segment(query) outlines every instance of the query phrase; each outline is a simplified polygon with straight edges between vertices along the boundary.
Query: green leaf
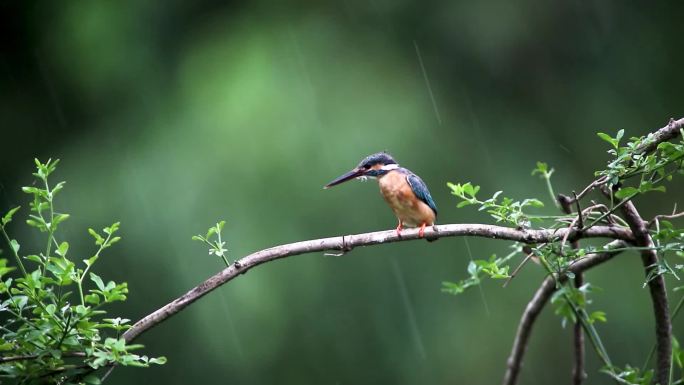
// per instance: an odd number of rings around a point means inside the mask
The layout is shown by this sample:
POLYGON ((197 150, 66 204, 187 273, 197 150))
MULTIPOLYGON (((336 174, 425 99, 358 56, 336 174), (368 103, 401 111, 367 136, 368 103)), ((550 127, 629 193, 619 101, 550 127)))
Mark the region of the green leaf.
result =
POLYGON ((617 141, 607 134, 599 132, 597 134, 600 138, 609 143, 615 148, 617 149, 617 141))
POLYGON ((88 259, 84 259, 83 261, 88 267, 92 265, 99 259, 99 255, 96 255, 88 259))
POLYGON ((91 228, 89 228, 88 231, 89 234, 94 237, 96 245, 102 245, 104 242, 104 238, 91 228))
POLYGON ((24 186, 26 187, 22 187, 22 191, 28 194, 39 194, 44 190, 42 190, 38 188, 29 186, 24 186))
POLYGON ((21 310, 25 307, 28 302, 28 297, 23 295, 21 296, 14 296, 13 298, 13 302, 14 302, 16 307, 21 310))
POLYGON ((544 206, 543 202, 537 199, 532 198, 530 199, 526 199, 522 202, 522 206, 542 207, 544 207, 544 206))
POLYGON ((17 239, 12 239, 10 242, 11 247, 14 252, 18 254, 18 253, 20 249, 20 244, 15 240, 17 239))
POLYGON ((53 224, 56 225, 57 225, 62 222, 69 218, 71 216, 68 214, 56 214, 54 217, 53 224))
MULTIPOLYGON (((0 277, 12 271, 16 270, 16 267, 12 266, 8 267, 7 265, 6 267, 7 261, 6 259, 0 259, 0 277)), ((9 287, 11 283, 11 279, 8 279, 9 282, 5 282, 5 283, 0 282, 0 286, 1 288, 3 283, 6 287, 9 287)))
POLYGON ((91 279, 97 286, 100 290, 104 291, 106 286, 105 285, 100 277, 94 273, 91 272, 90 275, 91 279))
POLYGON ((13 344, 8 342, 3 342, 5 343, 0 344, 0 351, 6 351, 13 350, 14 348, 13 344))
POLYGON ((602 311, 593 311, 589 316, 589 321, 592 323, 596 321, 605 322, 607 322, 606 313, 602 311))
POLYGON ((68 242, 62 242, 59 246, 55 253, 63 257, 65 256, 69 248, 69 246, 68 242))
POLYGON ((41 263, 42 265, 43 261, 38 255, 30 255, 23 257, 26 259, 34 262, 41 263))
POLYGON ((1 222, 3 227, 8 223, 11 222, 13 215, 19 210, 21 206, 18 206, 8 211, 2 218, 1 222))
POLYGON ((162 356, 155 358, 151 358, 149 361, 150 364, 156 364, 161 365, 166 364, 167 360, 168 359, 164 356, 162 356))
POLYGON ((100 303, 100 296, 94 293, 90 293, 92 294, 89 294, 84 297, 85 302, 88 303, 92 304, 97 305, 100 303))
POLYGON ((632 187, 624 187, 615 193, 615 197, 619 199, 624 199, 633 195, 639 193, 639 189, 632 187))
POLYGON ((119 229, 120 223, 121 222, 116 222, 111 225, 112 226, 106 227, 102 230, 107 234, 110 235, 114 233, 119 229))

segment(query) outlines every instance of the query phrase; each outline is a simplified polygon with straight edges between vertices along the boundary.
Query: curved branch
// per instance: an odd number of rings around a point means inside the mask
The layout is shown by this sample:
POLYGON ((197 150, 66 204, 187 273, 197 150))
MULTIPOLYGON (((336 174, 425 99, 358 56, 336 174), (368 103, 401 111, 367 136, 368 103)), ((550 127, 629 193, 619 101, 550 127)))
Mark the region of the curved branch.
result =
MULTIPOLYGON (((564 275, 556 278, 550 276, 545 279, 526 307, 519 324, 514 341, 511 353, 507 362, 507 369, 503 381, 503 385, 513 385, 517 383, 517 379, 521 368, 523 357, 526 350, 534 323, 537 317, 556 289, 556 279, 562 282, 566 280, 568 276, 564 275)), ((576 274, 578 274, 593 267, 609 260, 622 251, 607 251, 601 253, 591 254, 571 265, 568 269, 576 274)), ((607 247, 611 249, 621 249, 627 246, 627 242, 619 240, 608 243, 607 247)))
MULTIPOLYGON (((254 267, 267 262, 286 257, 308 253, 326 251, 340 251, 344 253, 350 251, 355 247, 381 244, 419 239, 418 229, 405 229, 399 237, 394 230, 318 239, 282 245, 256 252, 241 259, 198 285, 185 294, 136 322, 123 336, 128 343, 146 331, 184 309, 198 299, 254 267)), ((472 236, 515 241, 526 243, 543 243, 562 239, 569 232, 568 239, 591 238, 599 237, 632 241, 633 235, 629 229, 617 226, 596 226, 579 232, 575 229, 538 230, 509 228, 501 226, 477 224, 449 224, 434 226, 425 230, 425 238, 431 240, 444 237, 465 236, 472 236)))
MULTIPOLYGON (((672 326, 670 317, 666 286, 664 276, 661 274, 654 277, 649 280, 649 273, 654 269, 658 262, 658 257, 655 250, 641 250, 642 263, 645 269, 655 317, 656 341, 657 359, 654 383, 665 384, 669 383, 669 374, 671 369, 672 339, 672 326)), ((641 217, 633 203, 629 201, 621 208, 626 221, 630 226, 636 239, 636 246, 653 247, 654 243, 648 231, 646 222, 641 217)))

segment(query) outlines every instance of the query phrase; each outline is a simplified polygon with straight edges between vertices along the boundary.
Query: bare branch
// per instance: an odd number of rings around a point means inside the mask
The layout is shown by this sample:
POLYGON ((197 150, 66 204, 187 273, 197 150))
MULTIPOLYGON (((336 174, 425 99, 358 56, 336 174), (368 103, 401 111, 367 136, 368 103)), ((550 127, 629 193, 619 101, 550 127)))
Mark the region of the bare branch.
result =
POLYGON ((670 215, 657 215, 652 219, 648 222, 648 228, 651 228, 656 222, 664 219, 667 220, 675 219, 679 218, 684 217, 684 211, 679 213, 674 213, 670 215))
MULTIPOLYGON (((245 257, 208 279, 178 298, 138 321, 122 336, 129 342, 133 340, 146 331, 177 313, 198 299, 241 274, 263 263, 290 256, 323 251, 349 251, 356 247, 419 239, 418 229, 405 229, 399 237, 394 230, 368 233, 311 240, 282 245, 256 252, 245 257)), ((526 243, 543 243, 561 239, 569 232, 568 239, 573 240, 580 238, 592 238, 599 237, 632 241, 633 237, 629 229, 617 226, 596 226, 581 232, 571 229, 540 230, 518 229, 492 225, 474 224, 447 224, 425 229, 425 239, 460 236, 472 236, 515 241, 526 243)))
MULTIPOLYGON (((511 353, 507 362, 507 368, 502 385, 512 385, 516 384, 521 367, 524 354, 526 350, 534 323, 544 306, 549 300, 556 289, 556 280, 563 282, 568 279, 566 275, 554 277, 550 276, 545 279, 526 307, 519 324, 514 341, 511 353)), ((620 250, 590 254, 570 266, 569 270, 577 275, 582 272, 609 260, 613 257, 621 252, 620 250)), ((620 249, 628 245, 626 242, 617 240, 610 243, 605 246, 610 249, 620 249)))
MULTIPOLYGON (((649 280, 648 284, 653 306, 655 319, 657 360, 655 371, 654 383, 665 384, 669 383, 669 373, 671 368, 672 338, 672 327, 670 318, 666 287, 663 275, 659 275, 649 280)), ((647 247, 655 247, 645 223, 632 202, 627 202, 621 209, 625 219, 634 233, 636 240, 636 246, 647 247)), ((642 261, 648 278, 649 271, 654 268, 658 261, 656 250, 641 250, 642 261)))
POLYGON ((583 189, 580 193, 575 195, 573 200, 581 200, 582 198, 596 187, 602 185, 607 179, 607 177, 603 176, 593 181, 583 189))

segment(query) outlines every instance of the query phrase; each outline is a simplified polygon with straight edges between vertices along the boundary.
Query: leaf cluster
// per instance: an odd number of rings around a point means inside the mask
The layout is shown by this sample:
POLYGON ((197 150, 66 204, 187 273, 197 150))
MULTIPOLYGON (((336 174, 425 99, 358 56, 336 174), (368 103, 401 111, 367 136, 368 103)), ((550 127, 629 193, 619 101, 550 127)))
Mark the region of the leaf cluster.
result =
POLYGON ((37 186, 23 187, 23 191, 31 196, 30 211, 26 224, 46 234, 46 244, 32 253, 23 253, 19 242, 8 235, 7 226, 21 208, 15 207, 2 216, 0 229, 21 273, 18 277, 12 274, 16 269, 7 259, 0 259, 0 312, 3 316, 0 322, 0 378, 10 378, 25 383, 54 383, 65 384, 88 383, 97 384, 100 380, 91 372, 101 367, 115 365, 146 366, 165 363, 165 357, 151 358, 133 353, 143 346, 127 344, 120 334, 130 327, 129 320, 121 317, 105 318, 105 307, 115 302, 127 300, 128 284, 105 280, 91 270, 103 252, 121 239, 117 234, 119 223, 103 228, 101 233, 88 228, 97 249, 92 255, 79 261, 69 253, 69 242, 57 240, 59 225, 69 218, 68 214, 55 211, 54 198, 66 185, 62 181, 51 187, 47 178, 54 172, 58 162, 49 160, 45 163, 36 160, 37 186))
POLYGON ((540 200, 533 198, 526 199, 518 201, 508 197, 501 197, 502 191, 498 191, 489 198, 483 201, 476 197, 481 187, 468 182, 463 184, 446 183, 451 190, 452 194, 463 200, 456 205, 460 208, 471 205, 480 205, 479 210, 488 212, 496 222, 501 222, 520 227, 530 227, 530 216, 524 210, 531 207, 542 207, 545 205, 540 200))

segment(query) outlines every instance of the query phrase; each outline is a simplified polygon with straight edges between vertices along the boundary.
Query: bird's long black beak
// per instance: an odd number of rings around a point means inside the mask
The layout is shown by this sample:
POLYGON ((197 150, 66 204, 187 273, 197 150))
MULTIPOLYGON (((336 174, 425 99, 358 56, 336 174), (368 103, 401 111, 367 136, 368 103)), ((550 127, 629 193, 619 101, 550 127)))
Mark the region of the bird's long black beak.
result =
POLYGON ((326 189, 334 186, 363 175, 364 173, 363 169, 356 168, 335 179, 326 185, 325 184, 324 189, 326 189))

